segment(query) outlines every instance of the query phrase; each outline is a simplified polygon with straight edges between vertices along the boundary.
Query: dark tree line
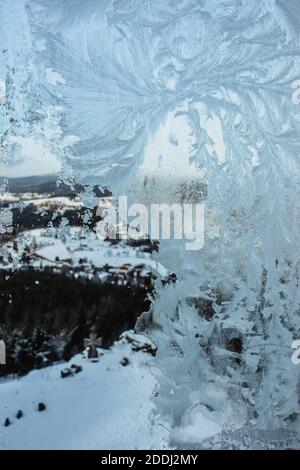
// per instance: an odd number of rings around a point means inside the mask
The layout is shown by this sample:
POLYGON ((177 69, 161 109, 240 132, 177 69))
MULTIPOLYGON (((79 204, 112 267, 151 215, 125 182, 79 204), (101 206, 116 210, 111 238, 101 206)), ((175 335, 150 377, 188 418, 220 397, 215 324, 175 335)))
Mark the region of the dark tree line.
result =
POLYGON ((51 270, 37 271, 32 268, 14 272, 7 280, 7 271, 0 271, 0 337, 5 340, 7 348, 7 365, 0 368, 0 375, 11 373, 23 373, 35 367, 41 367, 55 361, 69 358, 83 349, 83 341, 93 328, 102 338, 104 347, 109 347, 119 336, 124 331, 134 327, 137 317, 144 311, 148 310, 150 302, 148 298, 146 289, 139 287, 103 284, 88 280, 78 280, 65 273, 55 273, 51 270))

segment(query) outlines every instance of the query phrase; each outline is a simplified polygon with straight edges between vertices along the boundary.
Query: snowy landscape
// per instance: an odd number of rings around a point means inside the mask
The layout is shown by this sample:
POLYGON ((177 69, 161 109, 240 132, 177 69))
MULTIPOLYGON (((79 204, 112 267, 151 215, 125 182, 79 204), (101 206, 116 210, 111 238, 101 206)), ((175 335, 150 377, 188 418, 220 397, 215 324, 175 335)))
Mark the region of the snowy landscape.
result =
POLYGON ((81 355, 73 357, 70 363, 56 365, 39 371, 35 371, 20 380, 10 380, 1 384, 1 417, 9 417, 11 424, 1 435, 1 449, 123 449, 166 448, 168 444, 168 431, 164 424, 156 420, 153 413, 154 405, 150 401, 157 387, 154 367, 148 355, 142 352, 132 352, 130 345, 121 341, 108 351, 104 351, 98 362, 91 362, 81 355), (61 380, 60 371, 72 364, 81 365, 82 372, 61 380), (37 412, 38 402, 43 402, 47 408, 44 412, 37 412), (130 361, 126 367, 119 363, 125 356, 130 361), (21 419, 16 418, 18 408, 24 413, 21 419), (26 431, 30 426, 30 434, 26 431))
POLYGON ((0 450, 30 449, 199 451, 204 450, 300 450, 300 164, 300 0, 51 0, 0 0, 0 441, 0 450))

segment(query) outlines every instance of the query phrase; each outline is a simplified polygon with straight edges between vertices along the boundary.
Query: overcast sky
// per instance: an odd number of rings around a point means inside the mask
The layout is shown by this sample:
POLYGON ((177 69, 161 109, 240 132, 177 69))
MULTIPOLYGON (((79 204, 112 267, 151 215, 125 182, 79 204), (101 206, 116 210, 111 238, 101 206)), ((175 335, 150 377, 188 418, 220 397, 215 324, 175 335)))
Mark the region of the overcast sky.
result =
POLYGON ((0 162, 0 175, 10 177, 18 177, 49 174, 57 174, 60 170, 60 162, 44 148, 42 141, 35 141, 32 137, 26 138, 19 137, 13 146, 16 149, 11 154, 7 163, 0 162))

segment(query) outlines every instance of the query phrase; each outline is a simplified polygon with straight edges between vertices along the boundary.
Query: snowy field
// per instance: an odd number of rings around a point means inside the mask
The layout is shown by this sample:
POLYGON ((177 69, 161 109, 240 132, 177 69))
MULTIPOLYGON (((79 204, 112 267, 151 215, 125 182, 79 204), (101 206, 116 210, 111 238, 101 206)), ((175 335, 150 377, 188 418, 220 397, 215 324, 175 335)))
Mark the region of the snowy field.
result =
POLYGON ((0 414, 1 418, 0 449, 118 449, 165 448, 168 434, 165 428, 153 415, 153 405, 150 399, 154 392, 157 382, 151 371, 151 360, 149 355, 142 352, 132 352, 130 346, 119 342, 110 350, 104 351, 98 363, 91 362, 81 355, 77 355, 69 363, 52 366, 42 370, 37 370, 20 379, 9 380, 0 384, 1 395, 0 414), (74 363, 82 366, 82 372, 64 379, 60 378, 60 371, 74 363), (37 411, 38 402, 43 402, 46 406, 46 410, 42 412, 37 411), (126 367, 119 364, 123 357, 127 357, 130 362, 126 367), (19 408, 25 415, 18 421, 15 416, 19 408), (7 427, 2 426, 7 416, 11 419, 11 425, 7 427))
MULTIPOLYGON (((170 436, 168 424, 155 412, 155 398, 159 393, 159 373, 152 356, 142 351, 133 352, 129 344, 121 340, 109 350, 102 350, 99 362, 92 362, 81 355, 77 355, 69 362, 34 371, 22 378, 3 381, 0 385, 1 400, 0 405, 0 449, 154 449, 167 449, 170 436), (82 366, 82 371, 64 379, 60 378, 60 371, 74 364, 82 366), (39 412, 37 408, 40 401, 46 405, 45 411, 39 412), (125 357, 129 359, 129 364, 125 367, 119 362, 125 357), (22 410, 23 416, 19 419, 15 418, 18 410, 22 410), (3 425, 7 417, 11 423, 7 428, 3 425)), ((219 428, 216 423, 198 414, 193 422, 181 429, 177 434, 180 440, 194 443, 218 432, 219 428)), ((134 335, 139 340, 146 340, 142 336, 134 335)))
POLYGON ((23 267, 22 256, 25 246, 29 247, 32 254, 31 266, 38 268, 54 265, 56 260, 72 262, 72 264, 79 264, 80 259, 85 259, 87 263, 100 267, 107 264, 111 266, 118 267, 127 264, 133 266, 143 265, 150 270, 157 271, 162 277, 166 277, 169 273, 161 264, 151 258, 151 254, 143 252, 138 249, 128 246, 122 244, 112 245, 109 242, 99 239, 96 234, 89 232, 77 227, 72 227, 65 231, 53 228, 49 229, 36 229, 24 232, 18 235, 15 239, 18 247, 16 252, 13 247, 13 242, 4 243, 0 253, 4 257, 6 269, 15 269, 23 267))

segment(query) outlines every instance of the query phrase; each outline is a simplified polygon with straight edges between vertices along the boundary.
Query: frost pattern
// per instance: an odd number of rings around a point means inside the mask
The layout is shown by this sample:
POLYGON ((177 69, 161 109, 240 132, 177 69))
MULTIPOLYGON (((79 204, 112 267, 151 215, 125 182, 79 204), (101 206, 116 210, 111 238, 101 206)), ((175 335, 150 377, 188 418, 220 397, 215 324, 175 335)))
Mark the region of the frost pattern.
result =
POLYGON ((155 402, 160 412, 168 416, 174 430, 174 442, 180 442, 180 427, 192 422, 197 413, 206 414, 223 428, 223 446, 227 445, 227 432, 242 426, 250 436, 248 446, 254 446, 252 430, 299 432, 299 370, 291 362, 291 343, 299 334, 299 191, 300 109, 295 94, 300 76, 299 42, 300 26, 300 7, 296 1, 268 0, 258 2, 243 0, 92 0, 88 1, 2 0, 6 70, 6 126, 1 147, 8 153, 14 136, 32 134, 47 141, 51 150, 62 161, 64 178, 85 184, 88 188, 96 184, 107 186, 116 194, 128 193, 137 201, 159 198, 165 202, 192 196, 194 201, 206 199, 206 239, 203 251, 192 255, 171 243, 162 243, 161 259, 179 274, 180 284, 163 289, 144 323, 150 327, 149 335, 160 344, 158 361, 163 371, 160 398, 155 402), (187 166, 181 159, 180 136, 169 135, 176 159, 170 163, 168 151, 157 160, 150 158, 151 178, 145 178, 147 167, 146 148, 171 116, 185 127, 189 140, 187 166), (214 310, 212 318, 204 318, 208 304, 214 310), (171 169, 167 177, 161 174, 161 165, 171 169), (242 354, 232 351, 240 343, 242 354))

